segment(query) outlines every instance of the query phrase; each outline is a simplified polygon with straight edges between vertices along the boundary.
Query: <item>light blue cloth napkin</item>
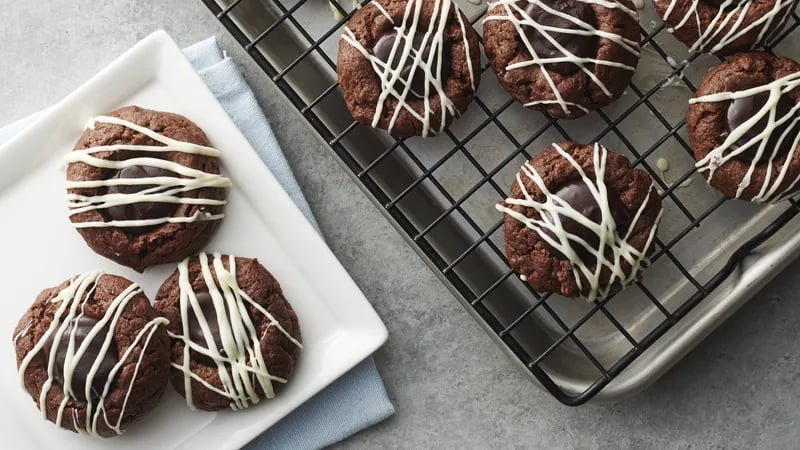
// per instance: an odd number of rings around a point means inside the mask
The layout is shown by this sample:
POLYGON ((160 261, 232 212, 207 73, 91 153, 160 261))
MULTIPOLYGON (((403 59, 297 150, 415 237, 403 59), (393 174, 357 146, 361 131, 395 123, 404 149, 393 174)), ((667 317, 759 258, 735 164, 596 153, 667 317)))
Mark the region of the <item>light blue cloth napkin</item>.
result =
MULTIPOLYGON (((336 443, 361 430, 386 419, 394 413, 394 408, 389 400, 381 378, 371 356, 250 443, 244 448, 251 449, 317 449, 336 443)), ((212 37, 184 49, 184 53, 241 131, 264 162, 310 222, 318 229, 317 224, 270 127, 251 90, 231 59, 225 56, 218 45, 216 38, 212 37)), ((38 113, 0 129, 0 145, 35 120, 38 113)))

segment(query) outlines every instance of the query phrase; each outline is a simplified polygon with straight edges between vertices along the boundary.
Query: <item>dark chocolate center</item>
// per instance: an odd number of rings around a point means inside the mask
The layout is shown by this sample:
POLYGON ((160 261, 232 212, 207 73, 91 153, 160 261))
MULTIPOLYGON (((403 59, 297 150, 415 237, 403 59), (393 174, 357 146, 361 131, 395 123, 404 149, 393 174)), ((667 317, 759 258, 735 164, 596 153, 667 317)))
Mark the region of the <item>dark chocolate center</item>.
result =
POLYGON ((394 70, 400 69, 399 84, 394 88, 401 93, 406 84, 410 82, 410 92, 418 98, 423 98, 425 94, 426 80, 426 67, 430 67, 430 72, 433 78, 428 82, 429 88, 429 95, 434 93, 433 79, 438 79, 443 86, 450 73, 449 56, 450 41, 448 37, 444 36, 441 50, 443 58, 440 69, 439 53, 438 49, 432 55, 432 44, 436 37, 430 36, 424 46, 422 44, 425 33, 415 32, 412 37, 412 49, 399 68, 401 60, 408 37, 398 34, 397 30, 393 29, 381 36, 373 47, 372 52, 378 59, 388 64, 394 70), (397 41, 396 48, 391 63, 388 63, 393 48, 397 41), (413 75, 412 68, 416 59, 419 59, 417 66, 413 68, 413 75))
MULTIPOLYGON (((593 222, 600 224, 602 216, 601 209, 591 192, 581 179, 568 183, 553 194, 568 204, 576 211, 593 222)), ((560 215, 560 220, 563 228, 567 233, 581 238, 594 248, 598 248, 600 243, 599 236, 591 230, 570 217, 560 215)), ((609 206, 616 225, 617 235, 624 235, 630 224, 630 216, 626 207, 618 196, 609 191, 608 196, 609 206)), ((596 256, 582 245, 571 240, 571 246, 585 264, 589 266, 596 264, 596 256)), ((547 232, 550 236, 557 240, 554 234, 547 232)))
MULTIPOLYGON (((153 202, 141 202, 108 207, 106 211, 109 218, 116 221, 137 220, 143 220, 170 217, 177 207, 177 203, 153 202)), ((176 177, 176 173, 163 169, 150 166, 135 165, 121 169, 114 175, 113 179, 133 179, 157 177, 176 177)), ((113 185, 108 188, 107 194, 134 194, 144 190, 154 188, 158 185, 113 185)), ((125 232, 133 234, 141 234, 153 228, 153 226, 145 226, 143 227, 121 227, 125 232)))
MULTIPOLYGON (((45 347, 51 352, 55 346, 55 364, 53 378, 63 386, 65 365, 70 339, 74 332, 74 341, 72 353, 72 358, 77 358, 76 354, 80 346, 88 337, 89 333, 99 321, 86 316, 82 316, 71 320, 66 330, 61 336, 58 342, 54 347, 54 333, 49 337, 45 347)), ((70 386, 76 399, 80 401, 87 401, 85 393, 86 386, 92 366, 99 357, 102 346, 108 332, 107 325, 94 336, 86 350, 78 361, 73 371, 70 386)), ((116 345, 112 338, 111 344, 103 356, 99 366, 92 379, 91 396, 93 401, 97 401, 100 397, 111 372, 118 361, 116 345)))
MULTIPOLYGON (((728 107, 726 124, 728 133, 742 126, 745 122, 753 117, 762 109, 769 99, 769 92, 763 92, 751 96, 734 99, 728 107)), ((792 118, 775 128, 769 136, 765 150, 759 160, 768 161, 776 147, 778 147, 778 156, 784 156, 788 154, 800 129, 798 125, 791 126, 792 118), (781 136, 791 127, 791 131, 784 137, 783 141, 779 143, 781 136)), ((736 142, 737 146, 743 146, 767 128, 769 121, 769 112, 767 112, 757 123, 746 131, 742 137, 736 142)), ((788 115, 794 106, 794 102, 786 95, 780 97, 776 109, 775 121, 788 115)), ((751 145, 744 153, 737 155, 737 158, 751 162, 755 157, 761 142, 760 140, 751 145)))
MULTIPOLYGON (((216 309, 214 305, 213 300, 209 292, 205 291, 196 293, 196 297, 214 340, 214 344, 223 356, 227 356, 222 344, 220 336, 220 329, 216 309)), ((208 344, 194 309, 190 308, 188 320, 189 329, 188 332, 190 340, 194 343, 204 348, 208 348, 208 344)), ((215 366, 216 364, 212 358, 194 351, 192 357, 196 360, 210 366, 215 366)))
MULTIPOLYGON (((531 25, 524 28, 527 36, 539 58, 556 58, 570 56, 585 58, 592 58, 597 54, 598 37, 594 35, 580 35, 555 31, 546 31, 549 36, 559 43, 567 52, 566 54, 560 50, 549 40, 531 25)), ((536 3, 525 0, 521 0, 516 3, 534 21, 540 25, 559 28, 566 30, 586 30, 570 20, 550 13, 536 3)), ((596 29, 596 20, 594 12, 589 4, 575 0, 545 0, 540 2, 550 8, 573 17, 587 24, 596 29)), ((578 65, 570 62, 546 63, 548 69, 567 76, 581 69, 578 65)))

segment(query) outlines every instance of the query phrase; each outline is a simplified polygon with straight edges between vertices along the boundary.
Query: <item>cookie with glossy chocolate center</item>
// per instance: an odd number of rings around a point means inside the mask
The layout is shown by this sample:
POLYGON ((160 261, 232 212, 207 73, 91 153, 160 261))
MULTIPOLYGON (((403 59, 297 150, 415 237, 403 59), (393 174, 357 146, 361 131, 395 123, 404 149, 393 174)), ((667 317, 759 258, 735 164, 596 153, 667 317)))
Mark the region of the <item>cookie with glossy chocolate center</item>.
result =
POLYGON ((86 129, 67 158, 69 163, 66 172, 71 221, 88 245, 97 253, 140 272, 152 265, 178 261, 200 250, 211 237, 224 215, 227 180, 220 175, 219 161, 204 132, 186 117, 176 114, 128 106, 109 113, 107 118, 93 118, 92 126, 86 129), (157 151, 167 138, 173 151, 157 151), (143 127, 139 131, 130 127, 143 127))
POLYGON ((369 126, 385 129, 397 136, 431 136, 439 133, 464 112, 474 97, 480 81, 480 54, 478 36, 466 17, 452 0, 375 0, 357 11, 350 19, 340 40, 337 63, 338 79, 347 107, 355 120, 369 126))
POLYGON ((556 293, 569 297, 582 297, 592 300, 603 298, 634 282, 648 265, 647 255, 652 252, 657 224, 661 214, 661 198, 647 172, 631 168, 628 158, 597 145, 582 145, 572 141, 553 145, 537 155, 520 170, 519 179, 512 184, 508 198, 497 207, 504 213, 504 233, 506 254, 510 267, 538 291, 556 293))
POLYGON ((713 186, 728 197, 759 202, 774 202, 791 195, 800 189, 800 153, 797 148, 800 143, 800 64, 790 59, 759 52, 750 52, 730 56, 728 60, 713 69, 704 77, 688 107, 686 121, 690 141, 699 170, 713 186))
POLYGON ((491 3, 484 19, 484 49, 489 62, 501 85, 517 102, 533 109, 544 111, 557 118, 577 118, 611 103, 623 93, 632 78, 640 56, 638 14, 630 0, 622 0, 603 3, 574 0, 498 0, 491 3))
POLYGON ((719 55, 726 55, 749 50, 766 43, 780 31, 797 4, 796 0, 653 0, 654 7, 665 22, 668 30, 692 52, 711 53, 719 55))
POLYGON ((97 271, 79 275, 54 287, 43 290, 20 320, 13 334, 17 364, 24 387, 48 420, 68 430, 104 437, 111 437, 122 433, 134 421, 154 408, 165 391, 169 375, 169 342, 164 319, 159 317, 140 288, 127 279, 97 271))
POLYGON ((189 407, 204 410, 216 410, 230 408, 236 410, 247 408, 265 398, 272 398, 290 378, 301 351, 301 332, 296 314, 284 296, 277 280, 257 260, 217 254, 201 254, 181 262, 178 268, 163 284, 157 294, 155 307, 170 321, 171 352, 173 365, 171 378, 173 387, 185 398, 189 407), (232 383, 231 380, 247 378, 248 383, 232 383))

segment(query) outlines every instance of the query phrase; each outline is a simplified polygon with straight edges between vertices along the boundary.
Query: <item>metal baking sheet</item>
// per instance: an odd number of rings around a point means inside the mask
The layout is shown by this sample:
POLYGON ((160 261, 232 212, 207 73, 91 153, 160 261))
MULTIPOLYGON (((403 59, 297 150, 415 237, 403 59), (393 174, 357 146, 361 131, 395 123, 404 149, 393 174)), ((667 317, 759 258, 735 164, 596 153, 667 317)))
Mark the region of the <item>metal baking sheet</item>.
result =
MULTIPOLYGON (((631 114, 622 116, 641 96, 630 89, 616 102, 601 111, 617 124, 611 130, 596 112, 574 121, 560 120, 554 127, 544 115, 512 103, 489 70, 483 73, 478 95, 482 105, 474 105, 449 128, 453 135, 403 140, 404 151, 393 149, 394 140, 382 132, 361 126, 353 128, 339 91, 329 92, 337 76, 330 63, 335 63, 341 27, 336 28, 339 20, 324 0, 304 1, 236 0, 236 14, 230 14, 249 41, 258 40, 256 57, 265 57, 281 71, 277 83, 288 83, 306 104, 329 93, 311 109, 332 135, 325 138, 346 146, 355 161, 342 161, 345 168, 411 244, 425 251, 421 255, 502 348, 528 375, 532 373, 496 333, 523 315, 537 300, 520 280, 508 274, 509 269, 496 250, 502 247, 501 215, 495 209, 526 156, 515 154, 516 144, 530 141, 526 152, 533 156, 551 143, 571 139, 584 142, 599 141, 609 148, 635 159, 635 155, 657 146, 644 160, 663 188, 680 183, 664 201, 664 215, 657 235, 662 244, 678 241, 644 273, 642 284, 672 313, 698 290, 675 265, 683 265, 694 279, 702 283, 719 271, 733 252, 787 209, 787 205, 761 206, 735 200, 722 203, 722 196, 692 170, 694 161, 678 140, 688 141, 685 127, 680 126, 693 88, 720 59, 706 54, 692 59, 684 46, 662 28, 661 22, 649 2, 641 12, 640 23, 647 34, 658 31, 645 46, 633 82, 640 93, 655 89, 646 102, 663 116, 658 118, 644 102, 631 114), (466 291, 476 296, 499 283, 481 303, 497 321, 488 324, 462 294, 466 291), (423 239, 415 240, 400 227, 422 231, 435 224, 423 239), (441 267, 454 264, 455 278, 443 273, 441 267), (478 132, 473 131, 494 114, 497 118, 478 132), (454 149, 453 138, 466 141, 462 148, 454 149), (670 168, 664 173, 658 169, 666 160, 670 168), (480 240, 486 232, 494 247, 480 240), (257 40, 264 31, 270 29, 269 38, 257 40), (289 11, 290 19, 275 22, 289 11), (444 220, 436 220, 452 209, 444 220), (464 200, 453 208, 454 200, 464 200)), ((800 253, 800 221, 792 220, 741 264, 735 272, 601 391, 595 400, 617 400, 647 387, 679 360, 800 253)), ((554 296, 546 301, 548 308, 537 308, 511 330, 515 343, 534 358, 558 340, 565 331, 591 311, 595 305, 554 296)), ((598 370, 569 338, 542 362, 542 367, 561 388, 570 393, 580 393, 597 380, 598 370)), ((604 307, 636 341, 664 322, 665 317, 637 286, 616 295, 604 307)), ((608 368, 633 348, 605 314, 595 314, 575 331, 575 336, 608 368)), ((793 32, 774 49, 779 54, 800 60, 800 32, 793 32)), ((458 5, 473 20, 486 6, 461 0, 458 5)), ((225 0, 216 0, 222 9, 232 4, 225 0)), ((341 4, 348 11, 355 7, 347 0, 341 4)))

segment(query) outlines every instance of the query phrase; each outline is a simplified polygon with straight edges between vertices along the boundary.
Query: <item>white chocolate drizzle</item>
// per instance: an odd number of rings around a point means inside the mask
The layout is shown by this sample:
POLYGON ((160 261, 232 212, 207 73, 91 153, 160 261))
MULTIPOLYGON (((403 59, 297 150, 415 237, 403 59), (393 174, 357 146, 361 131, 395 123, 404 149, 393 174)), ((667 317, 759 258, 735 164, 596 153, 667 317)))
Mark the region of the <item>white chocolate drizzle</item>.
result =
MULTIPOLYGON (((398 37, 395 41, 386 63, 380 60, 361 44, 349 27, 345 27, 342 39, 357 50, 369 61, 380 80, 381 90, 376 106, 371 126, 377 127, 387 105, 387 99, 392 98, 397 100, 387 130, 391 132, 401 111, 405 110, 423 125, 421 136, 425 137, 442 132, 446 126, 448 116, 457 116, 461 114, 455 104, 447 95, 445 88, 445 80, 441 79, 442 65, 449 63, 444 53, 447 25, 452 15, 458 23, 461 31, 467 65, 473 93, 475 89, 475 78, 465 24, 459 9, 452 0, 433 0, 432 18, 424 34, 420 49, 430 45, 430 53, 424 54, 413 49, 413 37, 417 32, 421 32, 422 10, 423 3, 430 0, 411 1, 407 3, 401 24, 395 26, 398 37), (421 115, 407 101, 408 96, 413 95, 411 91, 411 82, 417 68, 421 68, 425 76, 423 99, 424 110, 421 115), (431 102, 431 97, 437 98, 441 106, 441 116, 438 124, 431 123, 435 112, 431 102), (411 69, 407 79, 401 79, 402 68, 408 65, 411 69)), ((378 1, 373 1, 366 6, 373 6, 394 24, 392 17, 378 1)))
MULTIPOLYGON (((335 20, 338 21, 344 17, 338 8, 334 4, 334 2, 341 6, 341 0, 329 0, 328 4, 329 8, 332 13, 335 20)), ((352 0, 352 9, 355 10, 360 8, 360 3, 356 0, 352 0)))
MULTIPOLYGON (((639 58, 640 54, 640 43, 636 40, 628 39, 618 34, 600 30, 580 19, 555 9, 549 4, 541 0, 527 0, 548 13, 567 20, 577 25, 580 29, 567 29, 539 23, 532 18, 517 4, 517 0, 499 0, 489 3, 489 11, 499 5, 503 7, 505 14, 487 15, 482 22, 495 21, 504 21, 513 24, 520 40, 531 56, 531 60, 516 62, 505 67, 507 71, 538 65, 555 98, 551 100, 536 100, 523 104, 527 107, 541 105, 558 104, 567 116, 571 114, 570 107, 576 108, 588 114, 589 109, 582 105, 564 100, 546 65, 548 64, 568 62, 577 65, 582 73, 586 74, 592 83, 596 84, 605 95, 610 98, 614 95, 594 73, 592 68, 599 65, 613 67, 634 73, 635 67, 614 61, 602 60, 595 57, 583 58, 572 53, 561 44, 552 33, 558 33, 587 36, 594 36, 611 41, 627 52, 639 58), (563 56, 548 58, 538 56, 526 32, 526 27, 532 27, 555 48, 561 52, 563 56)), ((618 9, 638 21, 638 12, 614 0, 575 0, 592 6, 598 5, 608 9, 618 9)))
POLYGON ((138 227, 158 225, 168 223, 186 223, 198 221, 220 220, 224 217, 223 213, 215 214, 202 210, 207 206, 221 206, 226 204, 225 200, 205 198, 185 198, 180 196, 181 193, 207 188, 228 188, 231 184, 229 179, 218 174, 210 173, 184 166, 175 162, 155 157, 137 157, 120 160, 97 158, 94 154, 101 152, 132 151, 153 153, 179 152, 217 158, 220 153, 216 149, 192 143, 174 140, 147 128, 120 118, 108 116, 99 116, 88 120, 87 129, 94 129, 96 123, 106 123, 125 127, 146 136, 164 145, 147 145, 121 144, 98 146, 72 151, 63 158, 66 163, 84 163, 98 168, 119 170, 133 166, 150 166, 170 171, 183 177, 162 176, 141 178, 113 178, 101 180, 75 181, 67 180, 66 189, 93 188, 107 188, 111 186, 130 185, 153 185, 151 187, 132 194, 119 193, 88 195, 69 193, 67 195, 70 216, 93 210, 100 210, 118 206, 139 203, 167 203, 201 205, 200 209, 191 216, 163 217, 151 219, 77 222, 73 223, 74 228, 120 227, 138 227))
MULTIPOLYGON (((710 21, 707 28, 703 29, 699 5, 702 0, 691 0, 691 4, 676 26, 667 29, 671 33, 693 22, 698 31, 698 36, 694 44, 689 49, 689 53, 706 52, 713 53, 721 51, 730 44, 754 30, 758 29, 758 36, 754 46, 768 38, 767 34, 772 26, 777 23, 782 23, 792 11, 798 0, 775 0, 772 9, 746 26, 743 26, 745 18, 754 4, 765 4, 761 1, 751 0, 725 0, 717 9, 716 13, 710 21), (717 44, 711 45, 715 39, 717 44)), ((667 22, 680 0, 671 0, 661 19, 667 22)))
POLYGON ((259 402, 258 387, 271 399, 274 395, 273 382, 286 383, 285 379, 270 374, 261 351, 260 339, 255 322, 248 312, 248 308, 253 307, 269 321, 268 329, 275 327, 291 342, 299 348, 303 345, 288 333, 278 321, 262 306, 253 300, 237 283, 235 257, 227 256, 229 269, 225 269, 222 254, 214 253, 212 262, 204 252, 197 256, 200 262, 205 283, 214 305, 222 349, 218 349, 209 323, 198 301, 189 276, 189 257, 179 264, 180 309, 183 334, 168 333, 171 338, 183 341, 184 347, 183 360, 180 364, 173 362, 172 366, 184 373, 184 388, 187 405, 191 409, 195 409, 192 392, 192 381, 198 382, 208 389, 230 400, 230 407, 234 410, 244 409, 259 402), (213 360, 217 366, 222 388, 213 385, 192 371, 190 365, 190 351, 194 351, 213 360), (194 314, 201 329, 206 342, 206 346, 198 345, 189 338, 189 314, 194 314), (214 275, 210 270, 213 263, 214 275))
POLYGON ((709 183, 718 168, 746 151, 758 148, 746 172, 738 185, 735 197, 739 198, 746 188, 750 186, 754 172, 759 164, 767 164, 764 182, 759 191, 751 200, 760 203, 784 200, 792 195, 800 179, 800 174, 783 189, 781 187, 785 180, 800 141, 800 132, 795 126, 800 120, 800 103, 796 103, 783 117, 777 117, 777 110, 780 97, 800 86, 800 72, 795 72, 766 84, 742 91, 716 93, 690 99, 689 104, 726 102, 767 92, 769 96, 768 100, 755 115, 730 132, 721 144, 696 163, 699 172, 708 172, 707 179, 709 183), (768 121, 763 131, 740 146, 736 143, 764 117, 768 121), (779 171, 777 168, 777 161, 781 144, 787 140, 792 144, 779 171), (773 133, 780 126, 785 127, 774 148, 767 148, 773 133))
MULTIPOLYGON (((665 184, 669 185, 673 184, 673 181, 670 181, 666 173, 670 170, 670 165, 669 161, 665 158, 659 158, 656 163, 656 167, 661 177, 665 184)), ((687 178, 679 185, 675 188, 687 188, 693 183, 693 178, 687 178)))
MULTIPOLYGON (((93 294, 104 273, 100 271, 91 271, 76 277, 49 302, 59 304, 49 327, 32 349, 26 354, 18 370, 20 382, 25 389, 25 373, 32 360, 43 353, 47 360, 47 378, 42 387, 38 402, 43 417, 47 418, 46 398, 55 381, 56 351, 45 348, 50 337, 55 347, 61 344, 64 333, 69 333, 69 342, 62 375, 63 384, 60 388, 63 396, 57 412, 55 423, 60 426, 64 418, 64 411, 71 400, 78 401, 71 385, 71 381, 81 359, 96 337, 102 339, 102 347, 87 376, 85 389, 86 407, 85 423, 79 423, 76 407, 71 418, 76 431, 96 437, 100 436, 98 428, 101 423, 118 434, 124 433, 121 427, 127 403, 151 338, 160 326, 166 326, 168 322, 164 317, 157 317, 144 324, 110 372, 96 404, 91 392, 95 377, 105 356, 111 348, 115 328, 128 303, 143 291, 136 283, 132 284, 125 289, 109 304, 103 317, 97 321, 82 343, 76 342, 77 327, 70 328, 71 322, 84 316, 84 306, 93 294), (115 422, 108 415, 105 403, 119 372, 126 364, 134 350, 142 346, 121 407, 115 422), (100 336, 105 331, 105 336, 100 336)), ((30 323, 14 338, 15 342, 29 331, 30 323)))
POLYGON ((651 228, 645 246, 640 250, 631 245, 628 241, 649 202, 653 189, 652 184, 632 220, 625 235, 620 237, 609 203, 607 187, 604 180, 606 169, 607 149, 596 143, 594 147, 593 164, 596 178, 591 180, 574 158, 557 144, 553 144, 553 148, 574 167, 599 206, 601 213, 600 223, 596 223, 583 215, 569 204, 550 192, 541 176, 529 162, 524 164, 516 178, 524 199, 507 198, 504 203, 533 209, 539 214, 530 218, 502 204, 495 207, 537 233, 539 237, 569 260, 577 286, 587 300, 592 301, 607 297, 616 283, 623 288, 634 282, 640 270, 649 265, 649 260, 646 255, 654 239, 661 211, 651 228), (581 237, 565 231, 561 217, 566 217, 589 229, 598 236, 599 244, 595 248, 581 237), (526 188, 522 175, 534 182, 545 196, 544 202, 534 200, 526 188), (597 262, 594 268, 590 268, 578 255, 575 246, 582 246, 595 257, 597 262), (608 283, 601 284, 601 273, 604 267, 611 273, 608 283), (623 263, 630 265, 629 271, 624 270, 623 263), (588 283, 585 289, 584 282, 588 283))

